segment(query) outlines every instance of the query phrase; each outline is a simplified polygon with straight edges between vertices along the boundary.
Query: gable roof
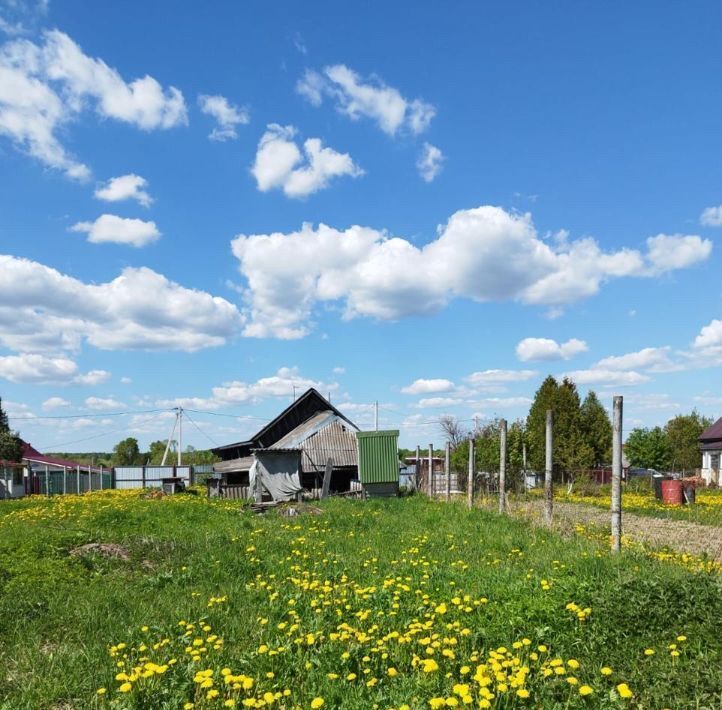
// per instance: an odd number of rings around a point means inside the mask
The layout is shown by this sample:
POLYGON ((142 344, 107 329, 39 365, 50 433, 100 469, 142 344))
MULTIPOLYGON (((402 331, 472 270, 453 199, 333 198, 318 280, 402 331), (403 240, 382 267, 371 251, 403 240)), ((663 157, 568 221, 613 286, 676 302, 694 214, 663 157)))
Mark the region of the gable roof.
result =
POLYGON ((232 458, 250 455, 252 448, 267 448, 275 444, 292 431, 316 415, 321 412, 331 412, 348 423, 352 428, 357 429, 356 425, 326 399, 314 388, 310 388, 305 392, 258 432, 248 440, 213 448, 212 452, 224 458, 232 458))
POLYGON ((722 440, 722 417, 709 427, 699 436, 699 440, 702 444, 720 440, 722 440))

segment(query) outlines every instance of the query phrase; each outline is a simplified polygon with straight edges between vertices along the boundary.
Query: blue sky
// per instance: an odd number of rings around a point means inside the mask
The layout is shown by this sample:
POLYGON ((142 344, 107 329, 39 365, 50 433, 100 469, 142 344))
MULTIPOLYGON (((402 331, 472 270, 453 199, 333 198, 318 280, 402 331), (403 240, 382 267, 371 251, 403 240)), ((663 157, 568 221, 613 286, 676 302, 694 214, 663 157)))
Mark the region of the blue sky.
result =
POLYGON ((722 107, 719 3, 413 3, 366 3, 340 8, 337 3, 218 3, 213 7, 172 4, 3 1, 0 11, 0 393, 22 436, 41 449, 106 450, 127 433, 145 443, 169 435, 174 403, 195 410, 185 440, 198 448, 245 438, 290 401, 294 387, 318 386, 363 427, 371 426, 373 401, 380 401, 381 426, 401 428, 401 444, 440 442, 439 416, 521 417, 544 375, 572 373, 583 393, 592 386, 609 405, 613 394, 625 394, 626 427, 656 424, 693 407, 712 416, 722 414, 722 256, 722 107))

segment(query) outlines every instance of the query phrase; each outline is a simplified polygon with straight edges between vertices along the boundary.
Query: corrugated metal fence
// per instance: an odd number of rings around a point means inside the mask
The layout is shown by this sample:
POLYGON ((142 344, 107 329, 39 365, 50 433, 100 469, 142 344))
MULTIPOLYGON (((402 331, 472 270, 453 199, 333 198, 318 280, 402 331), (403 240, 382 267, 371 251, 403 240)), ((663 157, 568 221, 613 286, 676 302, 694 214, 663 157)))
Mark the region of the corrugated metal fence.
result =
POLYGON ((163 478, 179 477, 187 486, 193 484, 192 466, 131 466, 129 467, 114 467, 115 489, 127 489, 153 487, 161 487, 163 478))

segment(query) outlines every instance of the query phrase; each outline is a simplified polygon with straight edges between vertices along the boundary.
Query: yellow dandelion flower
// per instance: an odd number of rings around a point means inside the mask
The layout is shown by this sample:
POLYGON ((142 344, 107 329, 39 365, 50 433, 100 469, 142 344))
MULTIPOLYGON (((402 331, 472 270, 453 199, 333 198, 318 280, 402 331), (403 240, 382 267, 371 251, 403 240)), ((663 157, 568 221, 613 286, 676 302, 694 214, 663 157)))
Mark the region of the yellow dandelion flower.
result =
POLYGON ((593 688, 588 685, 581 685, 578 691, 581 696, 586 696, 590 695, 594 692, 593 688))
POLYGON ((627 699, 632 698, 634 694, 626 683, 622 683, 617 686, 617 691, 621 698, 627 699))

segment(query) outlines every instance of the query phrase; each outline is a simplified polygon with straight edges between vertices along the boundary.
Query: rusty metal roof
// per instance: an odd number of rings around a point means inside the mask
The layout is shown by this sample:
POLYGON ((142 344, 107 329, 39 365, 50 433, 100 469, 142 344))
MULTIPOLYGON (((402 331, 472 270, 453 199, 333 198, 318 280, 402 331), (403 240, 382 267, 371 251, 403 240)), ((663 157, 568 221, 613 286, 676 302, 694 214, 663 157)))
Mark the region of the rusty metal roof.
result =
POLYGON ((300 448, 302 452, 303 469, 307 471, 323 470, 329 457, 333 459, 334 467, 356 467, 358 463, 357 443, 355 434, 357 429, 349 424, 345 418, 340 417, 332 410, 318 413, 297 427, 269 448, 300 448))
POLYGON ((338 421, 334 421, 310 438, 302 445, 304 465, 308 462, 312 469, 323 470, 328 459, 332 457, 334 467, 358 467, 358 452, 355 431, 338 421))

